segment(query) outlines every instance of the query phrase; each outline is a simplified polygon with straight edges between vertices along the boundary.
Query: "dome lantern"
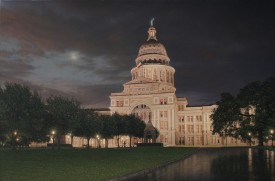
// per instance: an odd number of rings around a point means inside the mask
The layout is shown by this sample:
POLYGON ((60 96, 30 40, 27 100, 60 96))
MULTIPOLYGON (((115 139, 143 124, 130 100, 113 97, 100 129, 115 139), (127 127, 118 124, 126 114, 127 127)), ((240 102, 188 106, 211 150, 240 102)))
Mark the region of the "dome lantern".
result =
POLYGON ((154 26, 153 25, 153 20, 155 19, 152 19, 150 23, 150 26, 148 30, 148 38, 146 42, 142 44, 139 50, 138 55, 136 59, 136 65, 145 64, 162 64, 169 65, 169 62, 170 60, 166 52, 166 50, 163 44, 158 41, 156 37, 156 30, 154 26))

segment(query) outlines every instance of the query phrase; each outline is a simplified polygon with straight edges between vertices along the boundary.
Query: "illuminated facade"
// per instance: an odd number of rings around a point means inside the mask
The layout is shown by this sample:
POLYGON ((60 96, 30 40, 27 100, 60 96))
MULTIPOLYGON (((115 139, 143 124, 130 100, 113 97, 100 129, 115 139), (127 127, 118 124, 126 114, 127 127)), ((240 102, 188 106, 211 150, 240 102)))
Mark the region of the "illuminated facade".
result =
POLYGON ((148 38, 146 42, 142 44, 139 50, 137 58, 135 60, 136 66, 131 70, 132 80, 124 84, 124 90, 119 93, 112 93, 110 97, 110 113, 127 114, 134 114, 146 122, 150 120, 160 133, 160 137, 156 140, 163 143, 167 146, 184 145, 194 146, 211 145, 239 145, 244 143, 237 139, 221 137, 217 135, 212 135, 211 127, 212 123, 210 116, 217 105, 192 107, 188 107, 188 102, 186 98, 177 98, 175 93, 176 89, 174 85, 174 79, 175 69, 169 65, 170 61, 165 48, 164 45, 157 40, 156 29, 151 25, 148 30, 148 38))

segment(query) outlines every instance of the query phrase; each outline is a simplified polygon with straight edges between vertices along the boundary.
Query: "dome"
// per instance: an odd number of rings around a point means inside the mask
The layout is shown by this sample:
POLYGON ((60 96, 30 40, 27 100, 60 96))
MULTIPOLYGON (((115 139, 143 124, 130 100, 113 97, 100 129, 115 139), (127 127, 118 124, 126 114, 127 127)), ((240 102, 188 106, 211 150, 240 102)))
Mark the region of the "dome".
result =
POLYGON ((142 44, 139 50, 138 55, 136 59, 136 63, 137 65, 142 64, 156 64, 154 63, 160 64, 164 64, 168 65, 170 60, 168 56, 167 55, 166 50, 163 44, 158 41, 156 37, 156 31, 154 27, 152 26, 151 26, 148 31, 148 38, 146 42, 142 44))
POLYGON ((151 54, 157 54, 167 56, 167 55, 164 45, 158 41, 153 39, 151 39, 141 45, 140 50, 139 48, 138 56, 146 55, 151 54))

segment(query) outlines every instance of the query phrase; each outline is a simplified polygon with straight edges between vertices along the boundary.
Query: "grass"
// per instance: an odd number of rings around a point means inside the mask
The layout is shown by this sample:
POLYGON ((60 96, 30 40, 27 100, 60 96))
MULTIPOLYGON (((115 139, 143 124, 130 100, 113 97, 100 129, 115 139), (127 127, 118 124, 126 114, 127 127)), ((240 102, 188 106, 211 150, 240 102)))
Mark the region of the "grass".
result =
POLYGON ((8 150, 0 150, 0 180, 7 181, 18 181, 31 180, 40 181, 45 180, 49 181, 54 180, 62 181, 77 180, 104 180, 113 178, 136 172, 147 168, 151 168, 183 157, 183 156, 196 150, 196 148, 158 148, 154 147, 152 148, 99 149, 62 149, 64 150, 40 149, 8 150))

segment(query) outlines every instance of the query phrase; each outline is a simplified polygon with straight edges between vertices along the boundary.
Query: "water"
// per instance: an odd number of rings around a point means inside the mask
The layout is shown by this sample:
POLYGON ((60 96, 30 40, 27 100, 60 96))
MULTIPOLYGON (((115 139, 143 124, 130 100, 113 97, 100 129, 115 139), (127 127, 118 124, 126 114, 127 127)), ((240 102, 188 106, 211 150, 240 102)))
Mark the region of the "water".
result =
POLYGON ((129 181, 206 181, 210 180, 219 181, 239 181, 275 181, 275 156, 274 152, 270 151, 251 148, 206 148, 201 150, 193 155, 181 161, 161 168, 147 174, 138 176, 138 177, 127 179, 129 181))

